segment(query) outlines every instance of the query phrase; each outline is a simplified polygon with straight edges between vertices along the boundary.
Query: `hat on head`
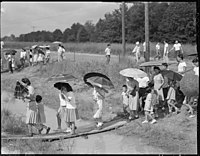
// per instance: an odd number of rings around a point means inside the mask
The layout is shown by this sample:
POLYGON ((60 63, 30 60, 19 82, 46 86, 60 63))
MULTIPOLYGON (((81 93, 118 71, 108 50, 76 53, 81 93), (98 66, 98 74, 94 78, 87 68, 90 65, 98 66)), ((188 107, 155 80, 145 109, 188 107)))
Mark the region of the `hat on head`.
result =
POLYGON ((136 44, 137 46, 139 43, 139 41, 137 41, 136 44))

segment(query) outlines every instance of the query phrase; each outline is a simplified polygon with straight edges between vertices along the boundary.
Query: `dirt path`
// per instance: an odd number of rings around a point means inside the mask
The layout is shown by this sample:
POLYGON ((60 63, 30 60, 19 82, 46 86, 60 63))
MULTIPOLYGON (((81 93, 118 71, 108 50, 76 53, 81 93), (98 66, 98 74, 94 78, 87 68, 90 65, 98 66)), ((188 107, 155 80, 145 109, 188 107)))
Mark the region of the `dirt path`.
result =
MULTIPOLYGON (((25 118, 23 118, 25 121, 26 109, 26 103, 25 103, 21 100, 12 98, 12 94, 8 92, 2 91, 1 94, 1 109, 5 108, 9 110, 14 114, 18 115, 22 115, 25 118)), ((44 106, 46 118, 46 125, 50 127, 51 127, 51 129, 50 133, 52 133, 55 128, 56 130, 57 126, 56 112, 55 110, 50 108, 46 106, 44 106)), ((90 124, 90 122, 88 121, 78 120, 76 123, 77 126, 81 126, 83 125, 90 124)), ((64 121, 62 121, 62 128, 66 128, 66 125, 64 121)))

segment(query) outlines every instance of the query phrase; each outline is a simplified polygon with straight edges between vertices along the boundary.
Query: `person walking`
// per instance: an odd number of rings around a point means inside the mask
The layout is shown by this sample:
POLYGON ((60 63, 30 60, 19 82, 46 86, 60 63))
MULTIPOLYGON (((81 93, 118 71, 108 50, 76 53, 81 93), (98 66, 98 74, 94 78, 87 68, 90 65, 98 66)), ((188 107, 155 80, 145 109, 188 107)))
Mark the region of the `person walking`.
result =
POLYGON ((135 48, 133 49, 132 53, 135 53, 136 59, 137 64, 138 63, 140 59, 140 46, 138 41, 137 40, 135 48))
POLYGON ((65 97, 66 103, 66 118, 67 130, 64 132, 71 132, 72 135, 75 134, 75 130, 76 128, 75 123, 79 118, 78 111, 77 109, 75 96, 72 88, 71 87, 67 87, 69 88, 66 88, 66 92, 64 92, 66 99, 65 97))
POLYGON ((8 55, 4 55, 5 58, 8 62, 8 68, 10 73, 13 73, 13 67, 14 59, 13 55, 9 54, 8 55))
POLYGON ((175 53, 174 58, 175 56, 176 60, 179 54, 183 54, 183 51, 182 46, 176 39, 175 43, 172 48, 169 52, 173 50, 175 51, 175 53))
POLYGON ((28 95, 25 91, 24 93, 25 101, 27 104, 26 120, 26 124, 28 125, 29 134, 28 136, 32 137, 33 135, 33 127, 35 127, 37 123, 37 110, 35 100, 35 91, 33 87, 32 85, 31 87, 31 83, 29 79, 27 78, 22 78, 22 80, 21 81, 25 88, 26 87, 28 90, 28 95))
POLYGON ((45 125, 43 124, 46 123, 46 117, 44 111, 44 103, 42 101, 42 96, 38 95, 36 95, 35 102, 36 102, 37 114, 37 125, 38 125, 40 129, 38 130, 40 135, 43 129, 46 129, 46 134, 48 134, 50 130, 50 127, 48 127, 45 125))
POLYGON ((20 52, 20 56, 21 68, 24 68, 25 66, 26 54, 26 50, 22 48, 22 51, 20 52))
POLYGON ((96 112, 93 117, 96 122, 96 127, 99 128, 103 126, 102 116, 103 112, 103 108, 105 96, 105 92, 101 87, 95 86, 94 85, 93 95, 93 99, 97 105, 98 108, 96 112))
POLYGON ((129 103, 130 113, 129 120, 135 119, 139 118, 138 114, 139 100, 139 92, 138 94, 139 89, 139 85, 138 80, 137 82, 134 78, 128 77, 126 79, 126 84, 128 89, 127 93, 128 91, 129 99, 129 103))
POLYGON ((183 54, 179 54, 177 57, 178 65, 178 73, 182 75, 183 77, 184 75, 184 74, 186 70, 187 66, 185 61, 182 59, 184 59, 183 54))
POLYGON ((65 51, 65 50, 61 44, 59 44, 58 47, 58 62, 61 62, 63 59, 63 55, 65 51))
POLYGON ((155 89, 158 94, 159 104, 159 106, 163 106, 161 105, 164 101, 164 98, 162 85, 164 84, 164 79, 160 72, 160 68, 156 66, 155 65, 154 70, 155 74, 153 79, 154 85, 154 91, 155 89))
POLYGON ((45 59, 45 63, 49 63, 50 59, 50 56, 51 52, 49 47, 46 47, 45 59))
POLYGON ((127 92, 127 85, 123 85, 123 87, 122 85, 123 91, 121 95, 122 98, 123 110, 125 116, 129 115, 128 111, 127 110, 129 106, 129 96, 127 92))
POLYGON ((65 94, 66 90, 66 87, 61 87, 61 89, 59 95, 60 102, 60 106, 57 112, 57 115, 56 113, 58 128, 54 131, 61 131, 61 121, 64 117, 65 119, 66 111, 66 98, 65 94))
POLYGON ((152 122, 151 120, 151 124, 153 124, 157 122, 154 118, 153 113, 154 115, 153 109, 154 111, 154 106, 155 106, 157 102, 157 98, 155 93, 154 93, 155 91, 153 87, 154 86, 150 87, 146 90, 147 96, 145 101, 145 105, 144 109, 145 113, 145 120, 141 123, 145 124, 143 123, 147 123, 149 122, 148 117, 151 118, 152 122))
POLYGON ((161 49, 159 41, 156 45, 156 56, 154 57, 154 61, 157 57, 158 59, 159 61, 161 57, 161 52, 160 51, 161 49))
POLYGON ((105 52, 106 56, 105 54, 106 58, 106 64, 109 64, 110 63, 111 51, 111 45, 109 44, 107 44, 107 49, 106 47, 105 52))
POLYGON ((169 50, 169 46, 167 42, 165 40, 164 42, 164 46, 163 59, 164 62, 167 63, 169 62, 169 57, 168 56, 169 50))

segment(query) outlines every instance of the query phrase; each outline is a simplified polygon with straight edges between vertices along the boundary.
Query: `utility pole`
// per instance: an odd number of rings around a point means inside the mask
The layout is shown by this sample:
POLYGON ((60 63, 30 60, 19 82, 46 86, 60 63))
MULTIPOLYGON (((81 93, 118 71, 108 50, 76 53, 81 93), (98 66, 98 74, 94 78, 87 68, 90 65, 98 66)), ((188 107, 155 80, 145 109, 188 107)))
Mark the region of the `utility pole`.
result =
MULTIPOLYGON (((145 60, 147 63, 150 59, 150 52, 149 37, 149 7, 148 9, 149 5, 148 2, 145 2, 145 39, 146 47, 145 60)), ((148 68, 146 68, 146 72, 148 72, 148 68)))
POLYGON ((126 45, 125 40, 125 2, 122 2, 122 45, 123 59, 124 61, 126 50, 126 48, 125 43, 126 45))

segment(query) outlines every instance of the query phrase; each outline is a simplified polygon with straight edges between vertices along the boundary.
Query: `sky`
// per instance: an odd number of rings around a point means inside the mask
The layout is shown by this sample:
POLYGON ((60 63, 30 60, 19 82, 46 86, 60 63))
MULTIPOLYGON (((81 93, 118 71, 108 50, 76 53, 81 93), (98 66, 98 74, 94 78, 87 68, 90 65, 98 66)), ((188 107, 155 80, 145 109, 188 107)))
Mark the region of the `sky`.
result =
POLYGON ((112 2, 1 2, 1 37, 8 36, 14 34, 17 38, 21 34, 25 34, 33 31, 40 31, 44 30, 53 32, 55 29, 59 29, 63 32, 66 28, 70 28, 73 23, 78 23, 84 24, 87 20, 91 20, 95 25, 100 18, 104 18, 105 13, 111 12, 119 8, 120 3, 112 2))

